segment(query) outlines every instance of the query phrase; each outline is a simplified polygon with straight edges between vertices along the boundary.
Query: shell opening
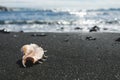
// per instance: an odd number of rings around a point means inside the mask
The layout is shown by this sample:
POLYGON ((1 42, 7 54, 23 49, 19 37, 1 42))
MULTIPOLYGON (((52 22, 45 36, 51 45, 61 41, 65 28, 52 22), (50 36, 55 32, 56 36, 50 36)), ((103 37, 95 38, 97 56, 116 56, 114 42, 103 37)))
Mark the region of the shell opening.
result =
POLYGON ((25 60, 25 63, 22 65, 26 67, 31 67, 33 65, 34 59, 31 57, 27 57, 25 60))

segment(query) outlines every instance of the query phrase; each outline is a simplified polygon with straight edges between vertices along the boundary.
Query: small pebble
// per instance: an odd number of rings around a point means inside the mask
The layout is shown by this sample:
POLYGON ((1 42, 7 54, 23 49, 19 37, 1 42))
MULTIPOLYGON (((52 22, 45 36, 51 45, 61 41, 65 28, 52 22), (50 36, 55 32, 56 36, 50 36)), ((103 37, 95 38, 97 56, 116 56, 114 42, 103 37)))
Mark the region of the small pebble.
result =
POLYGON ((0 30, 1 33, 11 33, 5 29, 1 29, 3 30, 0 30))
POLYGON ((65 42, 68 42, 69 40, 69 38, 64 39, 65 42))
POLYGON ((96 38, 89 36, 85 38, 87 39, 85 40, 96 40, 96 38))
POLYGON ((62 30, 65 28, 63 27, 59 28, 62 30))
POLYGON ((119 38, 114 41, 120 42, 120 38, 119 38))
POLYGON ((74 30, 81 30, 83 28, 77 27, 75 27, 74 30))
POLYGON ((21 29, 20 33, 24 33, 23 29, 22 31, 21 29))
POLYGON ((96 32, 100 30, 101 29, 97 26, 95 26, 91 28, 89 32, 96 32))

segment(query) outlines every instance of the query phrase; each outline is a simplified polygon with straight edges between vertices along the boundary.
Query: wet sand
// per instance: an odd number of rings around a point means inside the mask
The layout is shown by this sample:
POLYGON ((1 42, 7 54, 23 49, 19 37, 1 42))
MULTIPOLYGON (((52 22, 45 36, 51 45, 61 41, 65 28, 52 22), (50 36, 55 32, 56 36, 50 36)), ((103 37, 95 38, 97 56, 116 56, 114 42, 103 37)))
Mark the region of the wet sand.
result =
POLYGON ((0 80, 119 80, 120 78, 120 41, 119 43, 120 34, 116 33, 66 33, 0 33, 0 80), (38 64, 30 66, 24 69, 21 63, 22 54, 20 50, 21 46, 25 44, 29 44, 30 43, 35 43, 43 47, 48 52, 44 53, 48 56, 48 59, 42 64, 38 64))

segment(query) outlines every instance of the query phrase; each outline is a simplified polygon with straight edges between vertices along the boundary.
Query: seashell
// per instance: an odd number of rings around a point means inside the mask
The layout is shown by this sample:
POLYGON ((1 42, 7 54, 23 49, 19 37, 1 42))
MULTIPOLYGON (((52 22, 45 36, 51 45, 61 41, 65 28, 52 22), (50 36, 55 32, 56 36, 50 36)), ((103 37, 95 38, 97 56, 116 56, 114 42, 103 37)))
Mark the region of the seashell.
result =
POLYGON ((43 63, 41 61, 45 61, 47 57, 47 56, 45 56, 44 52, 46 52, 46 51, 44 51, 44 49, 39 46, 37 44, 27 44, 22 46, 21 50, 23 54, 23 57, 22 57, 22 63, 25 68, 27 66, 25 65, 27 61, 32 61, 33 64, 35 64, 37 61, 38 63, 43 63), (41 60, 41 61, 40 60, 41 60))

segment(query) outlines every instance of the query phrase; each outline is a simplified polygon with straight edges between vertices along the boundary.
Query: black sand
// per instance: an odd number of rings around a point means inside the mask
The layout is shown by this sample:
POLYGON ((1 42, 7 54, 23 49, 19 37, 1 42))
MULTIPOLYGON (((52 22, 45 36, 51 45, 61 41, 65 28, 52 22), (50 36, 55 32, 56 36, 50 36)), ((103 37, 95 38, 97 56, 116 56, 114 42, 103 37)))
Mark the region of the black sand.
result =
POLYGON ((37 33, 0 33, 0 80, 120 80, 120 42, 116 41, 119 37, 120 39, 120 34, 104 33, 43 33, 45 34, 37 33), (25 68, 22 67, 21 61, 22 55, 20 51, 20 49, 24 44, 28 44, 29 43, 35 43, 42 46, 45 49, 49 52, 45 53, 48 57, 47 61, 46 61, 42 64, 38 64, 25 68), (86 39, 86 37, 90 37, 90 39, 86 39), (94 39, 91 38, 93 37, 94 39))

